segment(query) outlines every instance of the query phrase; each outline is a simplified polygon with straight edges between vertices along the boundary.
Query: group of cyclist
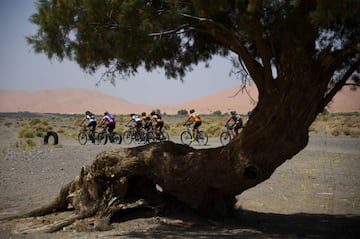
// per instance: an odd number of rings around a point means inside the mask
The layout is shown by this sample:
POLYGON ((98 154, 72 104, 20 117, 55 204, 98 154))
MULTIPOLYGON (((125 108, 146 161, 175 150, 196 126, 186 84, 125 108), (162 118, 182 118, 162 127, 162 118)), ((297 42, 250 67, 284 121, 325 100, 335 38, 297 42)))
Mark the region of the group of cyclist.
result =
MULTIPOLYGON (((103 126, 107 128, 108 132, 112 133, 114 130, 116 126, 116 121, 114 117, 111 113, 107 112, 105 112, 98 125, 94 114, 92 112, 88 111, 86 111, 84 116, 80 124, 80 127, 86 120, 87 122, 87 128, 93 133, 89 135, 91 136, 95 135, 95 130, 97 126, 103 126)), ((95 141, 95 138, 93 137, 90 138, 94 144, 95 141)))
POLYGON ((164 122, 160 114, 158 114, 154 111, 152 111, 149 116, 145 113, 147 112, 142 112, 141 115, 136 114, 134 113, 130 114, 130 120, 126 123, 128 124, 132 123, 132 127, 136 130, 140 132, 149 131, 147 130, 153 129, 156 136, 158 137, 164 126, 164 122))
MULTIPOLYGON (((162 130, 164 126, 164 121, 160 115, 153 110, 148 116, 146 112, 142 112, 141 115, 134 113, 130 114, 130 119, 127 124, 131 123, 133 128, 139 131, 152 129, 153 127, 155 135, 159 135, 162 130)), ((105 112, 98 125, 94 114, 89 111, 86 111, 83 119, 80 124, 81 126, 85 121, 89 122, 87 124, 88 129, 92 131, 92 135, 94 135, 97 126, 105 126, 110 134, 114 131, 116 125, 116 121, 113 115, 109 112, 105 112)), ((241 116, 234 111, 231 111, 229 116, 224 126, 232 128, 232 136, 234 137, 239 133, 239 129, 243 127, 243 122, 241 116), (229 125, 231 120, 233 125, 229 125)), ((202 124, 202 120, 199 114, 193 109, 190 109, 188 117, 184 125, 189 123, 193 123, 192 132, 192 137, 191 142, 195 141, 195 136, 198 132, 199 128, 202 124)), ((94 138, 90 139, 94 142, 94 138)))

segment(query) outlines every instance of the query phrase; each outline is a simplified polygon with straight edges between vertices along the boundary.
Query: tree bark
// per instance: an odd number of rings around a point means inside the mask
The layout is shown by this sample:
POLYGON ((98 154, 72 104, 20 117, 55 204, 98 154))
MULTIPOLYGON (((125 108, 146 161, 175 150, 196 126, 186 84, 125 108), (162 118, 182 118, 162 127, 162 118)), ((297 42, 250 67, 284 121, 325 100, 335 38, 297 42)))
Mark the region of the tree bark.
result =
MULTIPOLYGON (((98 155, 92 165, 83 167, 79 176, 61 190, 59 197, 50 205, 26 215, 28 216, 37 215, 64 210, 69 203, 75 210, 77 216, 63 223, 71 223, 74 219, 97 216, 99 218, 105 218, 107 222, 119 211, 137 207, 147 207, 158 213, 166 203, 174 201, 179 202, 206 215, 226 215, 233 209, 235 202, 235 196, 269 178, 272 174, 281 164, 290 159, 308 144, 308 128, 315 119, 321 107, 323 97, 326 91, 328 79, 320 78, 321 74, 313 74, 320 67, 313 62, 304 62, 307 56, 285 50, 281 58, 282 62, 277 78, 270 82, 264 80, 256 81, 263 85, 258 85, 259 93, 259 100, 251 118, 237 137, 226 146, 208 149, 194 149, 188 146, 171 142, 155 143, 133 148, 121 149, 104 152, 98 155), (163 190, 158 190, 158 185, 163 190)), ((255 75, 264 76, 263 72, 258 71, 255 75)), ((56 225, 49 232, 60 228, 56 225)))

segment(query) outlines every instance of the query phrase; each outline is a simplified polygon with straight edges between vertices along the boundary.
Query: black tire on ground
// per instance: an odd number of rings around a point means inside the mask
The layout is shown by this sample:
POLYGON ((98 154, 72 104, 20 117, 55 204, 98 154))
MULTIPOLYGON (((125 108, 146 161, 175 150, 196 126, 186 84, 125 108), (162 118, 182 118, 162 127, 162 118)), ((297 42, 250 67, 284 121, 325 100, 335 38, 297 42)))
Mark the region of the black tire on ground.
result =
POLYGON ((46 146, 49 142, 49 138, 50 136, 53 137, 53 145, 57 145, 59 140, 58 138, 58 134, 54 131, 48 131, 44 137, 44 143, 46 146))

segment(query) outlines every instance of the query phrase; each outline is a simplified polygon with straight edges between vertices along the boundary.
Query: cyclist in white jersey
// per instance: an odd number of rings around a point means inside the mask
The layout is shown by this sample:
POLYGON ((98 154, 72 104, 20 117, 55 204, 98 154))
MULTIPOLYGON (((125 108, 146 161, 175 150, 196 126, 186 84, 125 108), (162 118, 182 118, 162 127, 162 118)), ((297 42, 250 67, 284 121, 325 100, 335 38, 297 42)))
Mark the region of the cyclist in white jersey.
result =
MULTIPOLYGON (((95 130, 97 123, 95 116, 89 111, 86 111, 83 119, 80 124, 80 126, 86 121, 88 121, 87 128, 88 130, 92 132, 93 133, 89 135, 94 135, 95 131, 95 130)), ((96 140, 93 138, 91 138, 92 142, 93 142, 96 140)))

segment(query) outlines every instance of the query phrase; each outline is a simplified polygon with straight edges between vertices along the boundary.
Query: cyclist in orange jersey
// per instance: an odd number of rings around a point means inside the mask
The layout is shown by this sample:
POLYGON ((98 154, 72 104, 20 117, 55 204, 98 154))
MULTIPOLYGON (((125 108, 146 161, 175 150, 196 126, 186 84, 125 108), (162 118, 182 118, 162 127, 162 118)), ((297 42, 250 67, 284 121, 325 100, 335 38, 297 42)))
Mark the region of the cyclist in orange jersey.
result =
POLYGON ((144 129, 148 131, 151 127, 152 129, 152 122, 150 117, 146 115, 146 112, 142 112, 141 117, 141 121, 142 119, 144 129))
POLYGON ((164 125, 164 122, 160 114, 156 114, 155 111, 152 111, 151 114, 151 121, 152 119, 155 123, 154 131, 157 138, 158 137, 159 137, 158 131, 160 133, 164 125))
POLYGON ((193 142, 195 140, 195 136, 198 131, 200 126, 202 123, 202 121, 198 113, 193 109, 192 109, 188 112, 190 112, 189 116, 186 122, 185 121, 185 125, 190 121, 192 120, 194 123, 192 131, 192 137, 191 141, 193 142))

